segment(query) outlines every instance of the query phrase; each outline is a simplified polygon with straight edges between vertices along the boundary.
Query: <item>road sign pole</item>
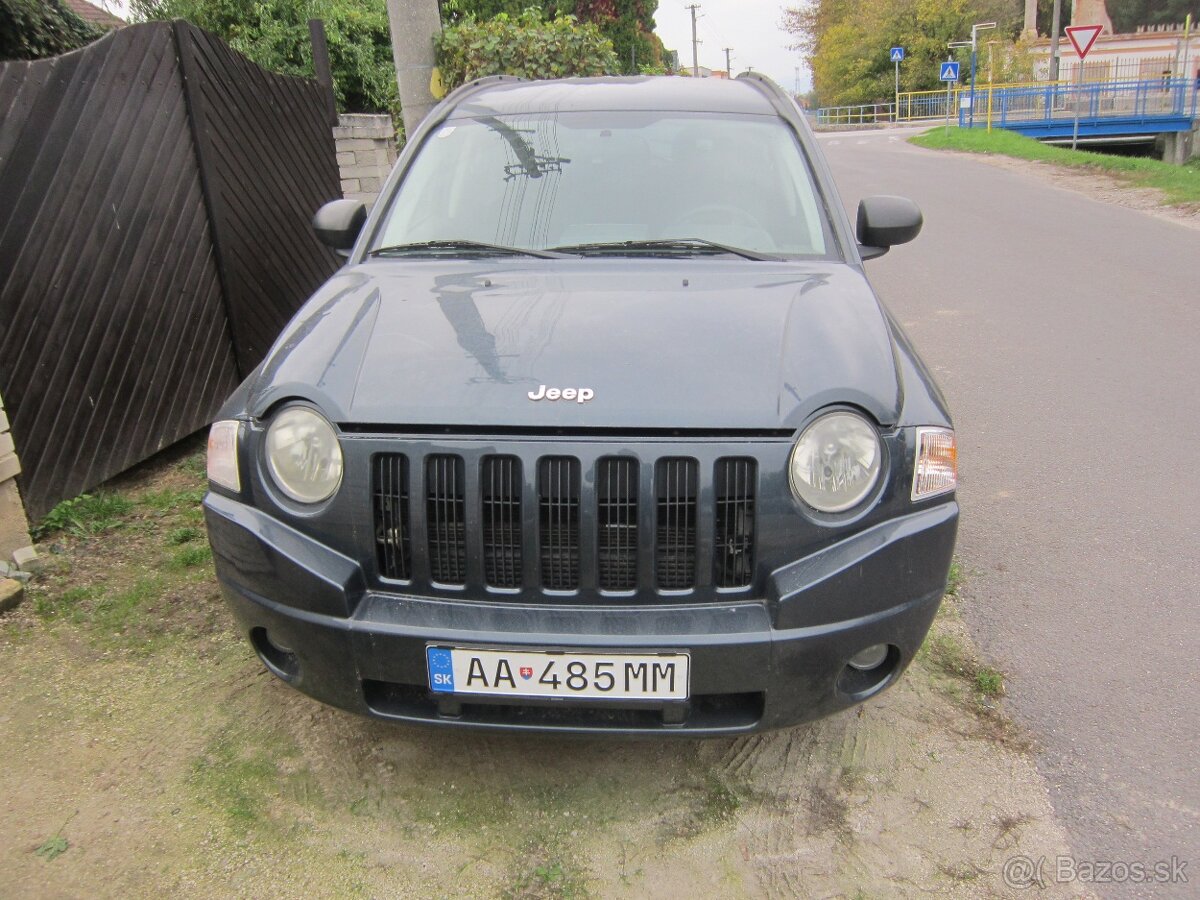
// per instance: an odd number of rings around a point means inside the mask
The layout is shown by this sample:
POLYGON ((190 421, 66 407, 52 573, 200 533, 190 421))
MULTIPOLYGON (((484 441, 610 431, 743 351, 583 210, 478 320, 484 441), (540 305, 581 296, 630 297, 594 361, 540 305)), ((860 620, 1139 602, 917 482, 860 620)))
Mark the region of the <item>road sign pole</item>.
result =
POLYGON ((971 72, 970 77, 971 81, 970 96, 971 107, 969 117, 970 125, 973 129, 976 97, 976 81, 977 53, 973 39, 973 44, 971 54, 971 72))
POLYGON ((951 88, 952 82, 947 79, 946 116, 945 131, 947 138, 949 134, 950 124, 950 114, 952 102, 952 97, 951 88))
POLYGON ((893 118, 894 122, 899 122, 899 114, 900 110, 899 105, 899 62, 898 59, 895 63, 895 99, 894 114, 893 118))
POLYGON ((1082 91, 1083 77, 1083 61, 1081 57, 1077 70, 1074 104, 1074 119, 1072 143, 1071 148, 1073 151, 1077 149, 1080 121, 1080 102, 1082 91))

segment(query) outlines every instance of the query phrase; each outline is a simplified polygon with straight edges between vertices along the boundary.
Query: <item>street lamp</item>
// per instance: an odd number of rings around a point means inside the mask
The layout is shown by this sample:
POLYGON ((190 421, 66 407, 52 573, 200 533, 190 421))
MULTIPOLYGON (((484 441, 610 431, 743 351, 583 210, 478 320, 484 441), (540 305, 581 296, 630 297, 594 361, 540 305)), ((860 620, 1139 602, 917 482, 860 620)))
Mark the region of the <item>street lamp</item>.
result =
POLYGON ((975 107, 975 95, 977 60, 977 52, 978 32, 984 30, 994 29, 998 27, 996 22, 978 23, 972 25, 971 34, 971 111, 970 120, 973 127, 975 107))

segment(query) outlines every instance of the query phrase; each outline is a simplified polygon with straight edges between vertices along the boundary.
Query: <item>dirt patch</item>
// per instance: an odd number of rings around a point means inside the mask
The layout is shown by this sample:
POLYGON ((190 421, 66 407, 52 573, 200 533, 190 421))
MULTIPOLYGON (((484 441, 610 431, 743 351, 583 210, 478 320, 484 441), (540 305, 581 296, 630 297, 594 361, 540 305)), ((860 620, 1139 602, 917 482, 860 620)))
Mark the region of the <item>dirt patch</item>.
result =
POLYGON ((111 895, 580 897, 593 896, 998 896, 1008 893, 999 873, 1007 857, 1052 855, 1067 849, 1034 765, 1018 741, 995 731, 998 719, 970 679, 944 663, 969 657, 925 654, 895 689, 855 710, 808 726, 734 740, 672 742, 550 739, 398 728, 325 708, 272 679, 259 665, 216 596, 207 559, 181 565, 182 529, 195 528, 194 494, 201 478, 194 454, 146 470, 120 486, 132 503, 119 525, 94 534, 52 536, 51 570, 31 587, 31 600, 0 620, 0 831, 0 895, 8 897, 111 895), (119 617, 105 604, 148 578, 151 586, 119 617))

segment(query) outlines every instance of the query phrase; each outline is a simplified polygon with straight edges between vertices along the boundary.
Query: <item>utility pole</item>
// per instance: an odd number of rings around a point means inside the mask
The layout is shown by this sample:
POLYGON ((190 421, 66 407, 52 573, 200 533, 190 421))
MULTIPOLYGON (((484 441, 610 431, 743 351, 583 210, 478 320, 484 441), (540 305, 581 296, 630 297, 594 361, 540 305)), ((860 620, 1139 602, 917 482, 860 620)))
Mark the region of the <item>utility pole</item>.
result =
POLYGON ((436 102, 431 90, 431 81, 435 62, 434 53, 434 39, 441 29, 439 6, 437 0, 387 0, 387 7, 393 54, 397 77, 402 114, 406 137, 411 137, 436 102))
POLYGON ((730 56, 732 48, 728 47, 723 48, 726 58, 726 74, 732 79, 731 56, 730 56))
POLYGON ((697 10, 700 8, 698 4, 692 4, 687 7, 691 14, 692 45, 693 53, 693 77, 699 77, 698 54, 697 21, 697 10))
POLYGON ((1062 0, 1054 0, 1052 16, 1050 54, 1049 82, 1053 83, 1059 81, 1059 44, 1061 25, 1062 0))

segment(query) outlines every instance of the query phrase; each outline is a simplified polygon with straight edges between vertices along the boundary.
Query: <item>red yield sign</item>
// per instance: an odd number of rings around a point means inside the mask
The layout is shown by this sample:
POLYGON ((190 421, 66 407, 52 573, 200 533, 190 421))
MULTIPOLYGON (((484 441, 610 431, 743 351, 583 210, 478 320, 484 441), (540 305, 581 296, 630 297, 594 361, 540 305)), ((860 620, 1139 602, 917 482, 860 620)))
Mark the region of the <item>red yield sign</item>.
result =
POLYGON ((1102 26, 1098 25, 1066 26, 1065 31, 1079 56, 1082 61, 1094 44, 1102 30, 1102 26))

